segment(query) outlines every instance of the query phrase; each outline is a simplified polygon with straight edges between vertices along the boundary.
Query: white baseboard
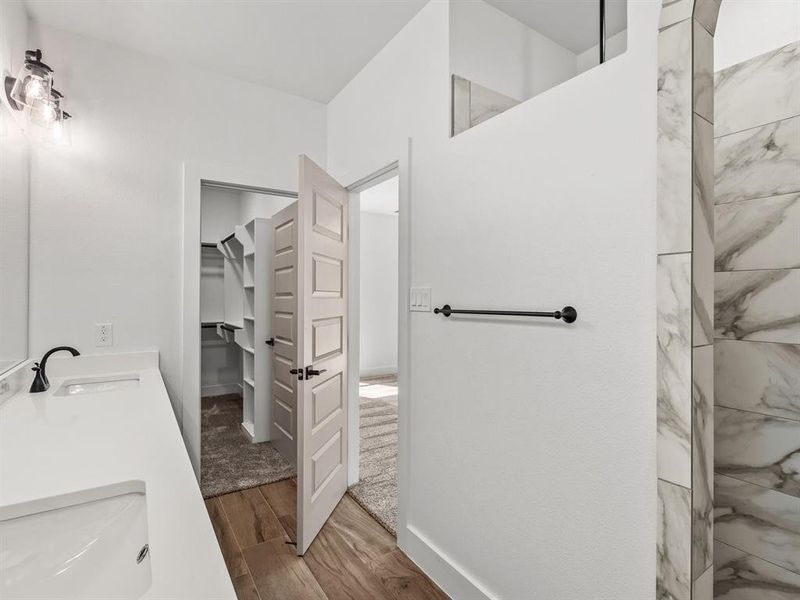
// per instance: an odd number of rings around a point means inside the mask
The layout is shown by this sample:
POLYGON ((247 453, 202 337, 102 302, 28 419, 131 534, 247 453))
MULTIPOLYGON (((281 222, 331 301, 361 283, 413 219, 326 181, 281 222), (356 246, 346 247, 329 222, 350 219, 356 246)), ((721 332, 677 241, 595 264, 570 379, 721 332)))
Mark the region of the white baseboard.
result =
POLYGON ((398 372, 398 364, 385 366, 364 368, 360 369, 360 377, 374 377, 384 375, 396 375, 398 372))
POLYGON ((222 395, 242 393, 242 383, 229 383, 227 384, 219 384, 207 386, 203 386, 201 389, 201 396, 204 397, 218 396, 222 395))
POLYGON ((412 526, 408 526, 403 530, 398 531, 398 546, 415 564, 451 598, 455 600, 496 600, 496 597, 486 590, 467 573, 444 554, 412 526))

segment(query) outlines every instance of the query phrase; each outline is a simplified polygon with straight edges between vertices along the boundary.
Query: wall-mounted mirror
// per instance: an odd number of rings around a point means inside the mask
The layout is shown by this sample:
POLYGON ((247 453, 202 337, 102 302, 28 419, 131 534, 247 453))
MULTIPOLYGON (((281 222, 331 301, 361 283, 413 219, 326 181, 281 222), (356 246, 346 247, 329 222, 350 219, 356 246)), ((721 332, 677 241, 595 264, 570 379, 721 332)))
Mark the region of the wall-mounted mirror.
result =
MULTIPOLYGON (((28 358, 28 235, 29 227, 28 156, 28 144, 4 100, 0 100, 0 376, 14 366, 28 358)), ((4 39, 0 44, 0 75, 10 72, 8 57, 10 53, 4 39)))
POLYGON ((522 102, 623 53, 627 46, 627 0, 450 0, 450 69, 452 81, 452 135, 456 135, 522 102))

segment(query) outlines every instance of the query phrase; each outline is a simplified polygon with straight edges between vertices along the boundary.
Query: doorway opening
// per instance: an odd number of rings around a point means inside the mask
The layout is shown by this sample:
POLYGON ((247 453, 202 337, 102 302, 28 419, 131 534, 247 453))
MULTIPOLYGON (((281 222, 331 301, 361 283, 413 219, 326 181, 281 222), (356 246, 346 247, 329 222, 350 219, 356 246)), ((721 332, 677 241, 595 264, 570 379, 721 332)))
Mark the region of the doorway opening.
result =
POLYGON ((358 331, 357 398, 352 394, 351 399, 357 401, 358 457, 358 480, 349 487, 349 494, 382 525, 395 536, 397 531, 398 489, 398 402, 399 246, 399 177, 395 171, 370 182, 353 195, 357 196, 358 240, 352 254, 358 256, 358 309, 353 311, 358 331))
POLYGON ((271 382, 269 374, 270 348, 263 343, 271 329, 267 313, 260 309, 269 302, 272 285, 269 268, 271 231, 270 222, 274 215, 297 200, 289 195, 275 195, 266 190, 205 181, 201 184, 200 229, 201 248, 200 283, 200 370, 201 412, 200 419, 201 489, 204 497, 208 498, 279 481, 295 476, 295 467, 269 441, 271 382))

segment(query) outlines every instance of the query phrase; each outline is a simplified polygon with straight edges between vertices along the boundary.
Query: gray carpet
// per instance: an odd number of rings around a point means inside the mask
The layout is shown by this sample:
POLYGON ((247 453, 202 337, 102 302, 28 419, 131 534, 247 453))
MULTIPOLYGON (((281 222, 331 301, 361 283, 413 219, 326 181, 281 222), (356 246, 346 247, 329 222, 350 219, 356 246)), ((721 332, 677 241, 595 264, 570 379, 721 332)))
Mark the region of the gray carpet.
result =
POLYGON ((242 411, 242 400, 239 394, 202 398, 201 457, 201 489, 204 499, 289 478, 295 475, 294 469, 269 442, 253 444, 245 436, 241 429, 242 411))
POLYGON ((383 526, 396 536, 397 512, 397 457, 398 435, 397 412, 398 408, 396 375, 391 377, 362 379, 359 391, 360 405, 360 481, 349 488, 349 494, 383 526))

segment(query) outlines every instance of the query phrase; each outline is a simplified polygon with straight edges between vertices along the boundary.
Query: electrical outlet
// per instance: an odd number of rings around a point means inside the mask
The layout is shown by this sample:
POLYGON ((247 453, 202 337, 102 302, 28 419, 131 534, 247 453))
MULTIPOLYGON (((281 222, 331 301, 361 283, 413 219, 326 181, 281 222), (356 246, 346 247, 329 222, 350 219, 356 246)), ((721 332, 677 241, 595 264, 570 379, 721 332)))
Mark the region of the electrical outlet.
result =
POLYGON ((427 287, 412 287, 410 290, 410 311, 421 312, 430 312, 431 308, 431 288, 427 287))
POLYGON ((98 347, 107 347, 113 345, 113 323, 99 323, 95 325, 95 345, 98 347))

